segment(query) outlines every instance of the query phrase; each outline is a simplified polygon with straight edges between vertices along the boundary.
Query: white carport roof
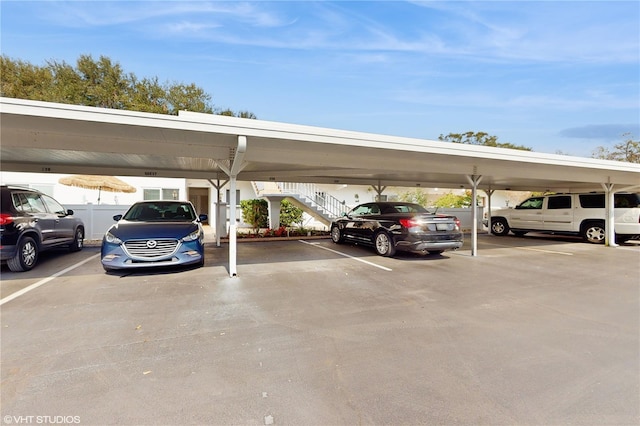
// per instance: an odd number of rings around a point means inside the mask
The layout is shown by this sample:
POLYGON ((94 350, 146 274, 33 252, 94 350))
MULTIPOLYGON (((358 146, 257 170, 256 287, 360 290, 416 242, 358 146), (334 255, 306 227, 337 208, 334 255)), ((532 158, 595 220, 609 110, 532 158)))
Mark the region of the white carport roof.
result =
POLYGON ((237 165, 237 180, 393 185, 413 187, 469 187, 468 175, 483 176, 478 188, 567 192, 572 191, 603 191, 602 183, 614 184, 616 191, 640 188, 640 165, 627 163, 382 135, 187 112, 174 116, 4 98, 0 98, 1 149, 0 167, 7 171, 97 174, 127 176, 154 176, 210 179, 227 176, 238 148, 239 135, 247 138, 242 165, 237 165))
MULTIPOLYGON (((174 116, 4 98, 0 98, 0 168, 10 171, 215 179, 229 177, 231 205, 235 204, 235 180, 357 184, 387 186, 467 188, 493 190, 508 189, 565 192, 607 190, 607 206, 612 204, 613 192, 640 188, 640 164, 635 164, 390 136, 187 112, 174 116)), ((236 274, 235 213, 231 208, 230 224, 229 270, 231 277, 236 274)), ((477 255, 476 213, 473 209, 472 256, 477 255)), ((614 241, 613 227, 607 226, 607 243, 614 241)), ((608 208, 607 222, 613 221, 613 210, 608 208)))

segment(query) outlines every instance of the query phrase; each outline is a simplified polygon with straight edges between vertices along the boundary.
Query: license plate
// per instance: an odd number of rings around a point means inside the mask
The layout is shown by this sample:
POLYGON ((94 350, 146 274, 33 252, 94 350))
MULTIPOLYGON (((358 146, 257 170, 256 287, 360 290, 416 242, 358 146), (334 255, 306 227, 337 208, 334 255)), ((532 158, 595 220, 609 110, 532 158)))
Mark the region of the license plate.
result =
POLYGON ((446 231, 450 230, 450 225, 448 224, 436 224, 436 230, 439 231, 446 231))

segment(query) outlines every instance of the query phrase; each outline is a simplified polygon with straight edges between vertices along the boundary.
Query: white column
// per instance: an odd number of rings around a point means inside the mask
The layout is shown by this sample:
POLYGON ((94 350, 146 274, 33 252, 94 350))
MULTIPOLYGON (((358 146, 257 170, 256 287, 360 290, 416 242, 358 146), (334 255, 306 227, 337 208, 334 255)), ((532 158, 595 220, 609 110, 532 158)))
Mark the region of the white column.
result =
POLYGON ((477 203, 477 189, 478 185, 482 179, 482 176, 472 175, 466 177, 472 186, 472 228, 471 233, 472 241, 471 256, 477 256, 477 242, 478 238, 477 233, 477 210, 478 212, 477 203))
POLYGON ((605 229, 605 246, 616 247, 618 246, 615 241, 615 226, 614 203, 614 184, 608 183, 602 183, 602 185, 605 190, 605 208, 606 212, 605 229))

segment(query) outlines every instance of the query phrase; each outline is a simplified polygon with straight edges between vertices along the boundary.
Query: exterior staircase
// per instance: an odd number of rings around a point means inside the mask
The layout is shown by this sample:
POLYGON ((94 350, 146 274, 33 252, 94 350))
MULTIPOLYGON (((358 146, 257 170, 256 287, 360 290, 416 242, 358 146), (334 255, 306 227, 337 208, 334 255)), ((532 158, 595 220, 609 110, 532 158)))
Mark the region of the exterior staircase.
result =
POLYGON ((315 184, 282 182, 254 182, 254 188, 258 196, 265 198, 278 196, 280 197, 284 196, 288 199, 295 205, 323 224, 329 226, 333 220, 349 210, 349 207, 339 200, 324 191, 315 184))

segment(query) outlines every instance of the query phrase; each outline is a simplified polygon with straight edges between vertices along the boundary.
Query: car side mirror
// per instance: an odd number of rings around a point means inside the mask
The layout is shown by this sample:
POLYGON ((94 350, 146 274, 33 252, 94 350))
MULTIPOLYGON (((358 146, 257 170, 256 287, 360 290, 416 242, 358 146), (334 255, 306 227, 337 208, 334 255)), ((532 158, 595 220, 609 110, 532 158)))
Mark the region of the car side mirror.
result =
POLYGON ((70 215, 69 216, 74 214, 74 211, 72 209, 68 209, 66 212, 66 215, 70 215))
POLYGON ((208 217, 208 215, 206 214, 200 214, 199 217, 198 216, 200 222, 204 222, 207 221, 208 217))
POLYGON ((119 221, 121 220, 123 216, 122 214, 117 214, 119 215, 114 215, 113 218, 114 221, 119 221))

